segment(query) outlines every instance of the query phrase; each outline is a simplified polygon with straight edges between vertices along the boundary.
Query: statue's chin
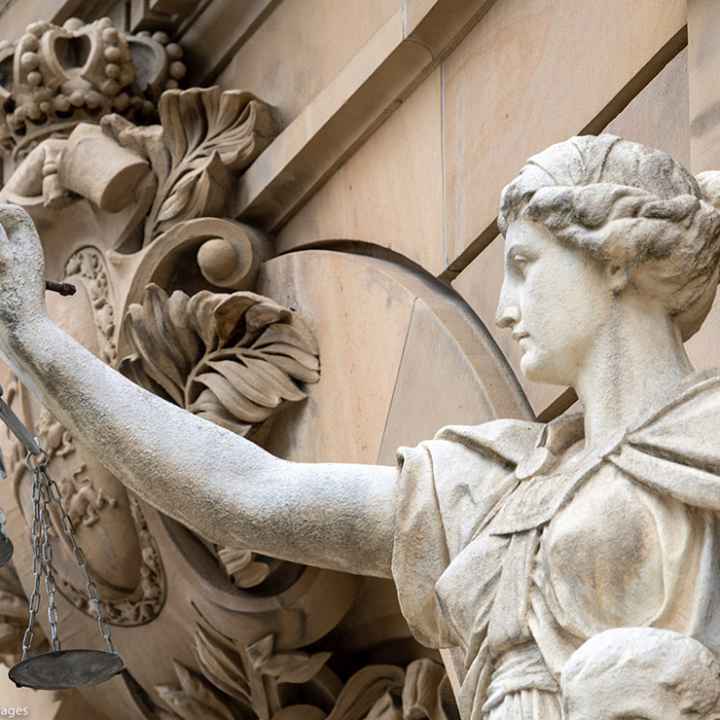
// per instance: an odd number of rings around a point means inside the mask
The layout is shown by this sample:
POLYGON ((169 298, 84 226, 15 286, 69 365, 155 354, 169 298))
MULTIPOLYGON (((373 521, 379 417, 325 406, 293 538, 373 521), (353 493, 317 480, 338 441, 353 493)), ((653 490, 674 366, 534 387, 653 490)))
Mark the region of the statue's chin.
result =
POLYGON ((532 351, 528 351, 521 357, 520 368, 523 374, 529 381, 544 384, 548 384, 566 386, 570 384, 565 377, 560 368, 559 368, 547 358, 541 356, 532 351))

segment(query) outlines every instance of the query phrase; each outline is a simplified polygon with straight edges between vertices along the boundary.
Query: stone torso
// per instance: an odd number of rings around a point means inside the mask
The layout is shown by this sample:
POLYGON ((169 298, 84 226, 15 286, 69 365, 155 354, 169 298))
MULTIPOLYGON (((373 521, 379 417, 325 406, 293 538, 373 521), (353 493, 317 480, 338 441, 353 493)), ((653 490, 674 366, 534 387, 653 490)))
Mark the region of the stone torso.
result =
POLYGON ((400 502, 415 508, 411 525, 402 506, 399 510, 399 531, 445 538, 447 562, 426 563, 416 575, 407 574, 403 547, 396 550, 395 572, 404 606, 419 635, 437 646, 459 645, 466 652, 466 674, 461 705, 468 718, 500 709, 518 693, 557 693, 560 670, 572 653, 587 639, 610 628, 634 626, 670 629, 696 638, 713 651, 720 649, 719 516, 720 495, 716 476, 704 470, 715 462, 690 450, 685 458, 668 451, 674 442, 673 426, 686 417, 700 429, 715 410, 719 384, 716 378, 676 399, 617 438, 613 445, 592 456, 583 457, 576 438, 565 446, 540 426, 517 423, 499 436, 493 428, 451 428, 420 448, 429 455, 430 465, 417 450, 404 452, 400 502), (546 473, 518 477, 517 467, 547 442, 557 461, 546 473), (411 606, 403 592, 410 582, 421 596, 427 592, 425 605, 411 606), (514 452, 504 441, 515 431, 519 442, 514 452), (432 489, 434 497, 419 497, 432 489), (402 481, 406 473, 413 484, 402 481))

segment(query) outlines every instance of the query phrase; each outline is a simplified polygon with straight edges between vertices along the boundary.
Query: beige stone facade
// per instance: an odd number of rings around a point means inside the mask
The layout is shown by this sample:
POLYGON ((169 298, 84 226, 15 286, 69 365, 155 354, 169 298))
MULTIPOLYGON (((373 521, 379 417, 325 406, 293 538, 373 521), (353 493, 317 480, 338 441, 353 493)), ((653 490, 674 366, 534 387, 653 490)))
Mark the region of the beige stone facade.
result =
MULTIPOLYGON (((573 135, 607 132, 666 151, 693 173, 720 168, 718 93, 720 8, 714 0, 204 0, 19 0, 0 4, 0 40, 17 43, 31 23, 110 18, 103 27, 157 46, 149 66, 159 79, 148 83, 133 115, 108 91, 108 108, 124 116, 99 130, 86 92, 85 136, 73 130, 62 167, 17 136, 7 140, 3 194, 29 210, 44 242, 48 279, 73 281, 81 290, 73 299, 48 295, 50 315, 82 344, 142 386, 292 461, 393 464, 397 447, 415 445, 446 424, 476 424, 496 418, 550 421, 578 400, 570 388, 529 383, 520 372, 520 348, 494 321, 505 261, 497 224, 499 194, 529 156, 573 135), (242 126, 197 174, 191 148, 242 126), (254 362, 280 362, 245 375, 218 363, 243 356, 254 362), (206 368, 174 351, 185 343, 202 350, 206 368), (263 333, 237 338, 254 311, 263 333), (205 305, 188 306, 203 290, 215 294, 205 305), (163 141, 146 128, 163 126, 163 141), (186 91, 217 86, 212 95, 186 91)), ((5 368, 0 379, 15 409, 52 447, 50 470, 67 481, 79 538, 90 547, 89 564, 101 577, 101 595, 128 672, 95 689, 61 694, 57 720, 180 720, 255 716, 265 720, 358 720, 369 716, 441 719, 463 672, 456 651, 426 649, 412 637, 390 580, 353 575, 231 550, 140 501, 90 453, 86 455, 5 368)), ((17 449, 3 433, 2 450, 14 469, 0 491, 16 553, 17 578, 0 592, 0 625, 19 643, 18 622, 2 625, 4 596, 21 597, 33 588, 28 532, 28 477, 17 449)), ((68 552, 57 565, 66 578, 58 608, 69 646, 101 647, 68 552)), ((717 367, 720 350, 720 310, 716 307, 686 348, 696 369, 717 367)), ((16 689, 0 683, 0 706, 28 704, 32 718, 53 718, 55 698, 16 689)), ((87 61, 79 48, 63 56, 70 65, 87 61)), ((8 663, 14 653, 0 645, 8 663)))

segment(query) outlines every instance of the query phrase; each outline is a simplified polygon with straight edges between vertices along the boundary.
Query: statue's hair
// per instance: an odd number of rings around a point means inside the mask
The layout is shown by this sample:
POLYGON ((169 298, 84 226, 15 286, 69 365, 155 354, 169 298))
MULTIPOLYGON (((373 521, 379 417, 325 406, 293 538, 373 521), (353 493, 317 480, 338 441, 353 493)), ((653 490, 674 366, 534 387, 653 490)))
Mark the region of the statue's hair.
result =
POLYGON ((678 324, 684 340, 691 336, 700 326, 711 307, 717 287, 720 253, 720 172, 703 173, 696 179, 666 153, 610 135, 576 137, 553 146, 531 158, 518 175, 502 192, 498 224, 503 234, 512 220, 522 219, 542 223, 560 241, 585 250, 601 262, 613 264, 626 271, 630 282, 646 293, 659 299, 678 324))
POLYGON ((584 682, 588 679, 606 679, 605 687, 617 694, 638 692, 632 683, 649 679, 669 693, 683 712, 701 720, 706 717, 714 720, 720 712, 720 663, 711 651, 695 639, 673 631, 650 628, 617 628, 600 633, 584 643, 568 660, 562 670, 561 683, 564 694, 582 695, 584 682))

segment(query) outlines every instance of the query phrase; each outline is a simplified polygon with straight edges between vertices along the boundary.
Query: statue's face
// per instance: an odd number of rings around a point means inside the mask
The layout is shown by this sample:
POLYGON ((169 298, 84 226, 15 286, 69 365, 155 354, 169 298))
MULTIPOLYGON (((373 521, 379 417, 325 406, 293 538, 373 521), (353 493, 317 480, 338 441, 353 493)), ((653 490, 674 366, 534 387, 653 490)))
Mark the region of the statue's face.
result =
POLYGON ((521 370, 529 380, 547 383, 573 386, 580 370, 601 334, 600 330, 608 320, 614 296, 604 267, 585 252, 562 244, 541 224, 519 220, 510 224, 506 233, 504 279, 497 310, 497 324, 510 330, 522 351, 521 370))

